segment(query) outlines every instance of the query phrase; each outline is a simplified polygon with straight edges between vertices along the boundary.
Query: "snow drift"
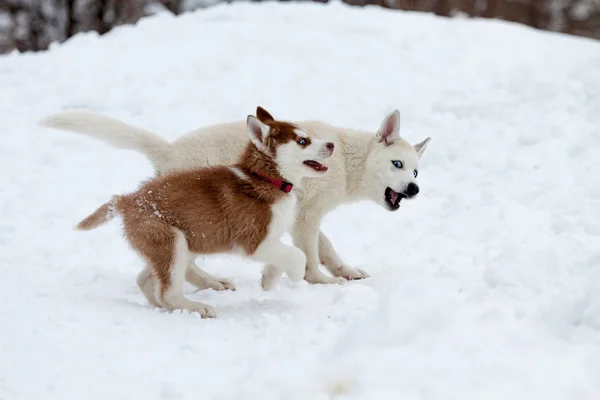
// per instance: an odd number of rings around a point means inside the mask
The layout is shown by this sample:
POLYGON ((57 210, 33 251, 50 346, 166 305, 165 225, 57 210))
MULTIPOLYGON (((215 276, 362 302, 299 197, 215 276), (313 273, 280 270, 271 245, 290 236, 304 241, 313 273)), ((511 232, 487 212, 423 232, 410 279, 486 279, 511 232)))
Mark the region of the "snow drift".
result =
POLYGON ((96 34, 83 34, 44 53, 0 57, 0 210, 0 297, 0 399, 24 399, 309 399, 597 399, 600 395, 600 108, 600 44, 496 21, 450 20, 423 14, 311 4, 235 4, 173 17, 165 14, 114 30, 100 39, 96 34), (401 134, 413 143, 429 135, 433 138, 420 168, 421 195, 394 215, 371 203, 358 203, 335 210, 324 222, 324 229, 348 264, 367 270, 373 278, 340 286, 293 285, 285 278, 274 293, 259 290, 260 266, 234 257, 206 258, 206 270, 235 279, 237 292, 189 291, 189 295, 214 306, 220 318, 213 320, 150 309, 134 284, 141 262, 121 238, 118 223, 88 234, 72 232, 71 226, 110 194, 131 190, 153 172, 149 162, 136 153, 111 148, 77 135, 37 127, 37 120, 60 109, 79 108, 114 116, 172 139, 202 125, 243 118, 261 104, 280 119, 322 119, 333 124, 375 130, 386 113, 398 107, 402 115, 401 134))

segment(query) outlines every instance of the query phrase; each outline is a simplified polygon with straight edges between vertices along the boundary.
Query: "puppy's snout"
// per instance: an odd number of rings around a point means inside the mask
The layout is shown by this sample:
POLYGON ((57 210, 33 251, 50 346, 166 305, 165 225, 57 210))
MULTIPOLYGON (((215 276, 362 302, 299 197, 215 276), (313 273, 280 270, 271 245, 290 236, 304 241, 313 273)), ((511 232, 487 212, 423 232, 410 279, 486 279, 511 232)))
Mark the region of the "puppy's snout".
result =
POLYGON ((419 189, 418 185, 412 182, 408 184, 405 191, 406 196, 410 198, 415 196, 419 193, 419 189))
POLYGON ((330 142, 325 142, 322 146, 319 151, 319 155, 326 158, 331 156, 333 154, 334 150, 334 143, 330 142))

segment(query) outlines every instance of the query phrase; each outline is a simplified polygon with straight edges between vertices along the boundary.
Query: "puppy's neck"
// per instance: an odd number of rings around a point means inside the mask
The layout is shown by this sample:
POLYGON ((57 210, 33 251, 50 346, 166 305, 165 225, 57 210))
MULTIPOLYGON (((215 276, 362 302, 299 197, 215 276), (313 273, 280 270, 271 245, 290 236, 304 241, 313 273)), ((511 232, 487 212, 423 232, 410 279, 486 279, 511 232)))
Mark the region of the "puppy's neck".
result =
POLYGON ((299 174, 287 173, 284 172, 282 175, 283 179, 288 182, 294 185, 294 187, 298 187, 300 186, 302 181, 303 175, 299 174))
POLYGON ((238 164, 238 167, 249 174, 258 174, 273 179, 288 182, 295 186, 297 182, 281 175, 277 164, 272 157, 260 151, 251 143, 249 143, 242 155, 238 164))
POLYGON ((371 136, 361 133, 350 133, 342 134, 340 138, 342 149, 345 155, 346 185, 348 196, 356 200, 362 200, 369 199, 372 192, 370 186, 372 183, 372 177, 365 176, 366 170, 366 165, 369 154, 373 151, 374 141, 371 136))

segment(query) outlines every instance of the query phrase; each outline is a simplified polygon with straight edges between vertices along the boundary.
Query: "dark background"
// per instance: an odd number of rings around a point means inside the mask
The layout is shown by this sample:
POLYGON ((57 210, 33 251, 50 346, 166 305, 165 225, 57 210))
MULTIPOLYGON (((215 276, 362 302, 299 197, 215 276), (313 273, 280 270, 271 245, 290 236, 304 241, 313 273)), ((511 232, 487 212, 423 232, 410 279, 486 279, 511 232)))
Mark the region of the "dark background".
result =
MULTIPOLYGON (((61 42, 78 33, 93 30, 102 34, 119 25, 134 23, 143 17, 166 9, 175 14, 220 3, 222 0, 0 0, 0 55, 15 49, 21 52, 45 50, 53 42, 61 42)), ((342 0, 346 3, 357 6, 372 5, 395 9, 429 12, 444 16, 451 16, 461 13, 474 17, 494 18, 517 22, 541 29, 600 39, 600 0, 342 0)), ((329 0, 314 0, 322 3, 329 0)))

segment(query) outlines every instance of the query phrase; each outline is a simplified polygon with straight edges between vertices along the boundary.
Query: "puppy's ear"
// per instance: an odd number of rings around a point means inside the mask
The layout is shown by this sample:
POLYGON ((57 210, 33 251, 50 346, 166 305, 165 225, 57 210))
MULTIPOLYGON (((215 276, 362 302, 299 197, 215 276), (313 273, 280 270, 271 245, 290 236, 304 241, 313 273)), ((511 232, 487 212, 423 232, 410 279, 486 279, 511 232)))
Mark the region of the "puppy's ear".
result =
POLYGON ((270 121, 274 121, 274 119, 272 115, 262 107, 258 106, 256 110, 256 115, 259 120, 263 122, 270 121))
POLYGON ((379 139, 378 140, 386 145, 390 145, 396 140, 400 138, 399 134, 400 122, 400 112, 396 109, 385 117, 381 124, 380 128, 375 136, 379 139))
POLYGON ((267 150, 267 139, 270 130, 269 126, 264 124, 255 117, 250 114, 247 118, 247 128, 250 139, 257 149, 263 152, 267 150))
POLYGON ((428 144, 431 139, 429 136, 428 138, 427 138, 421 142, 415 145, 414 146, 414 147, 418 154, 419 158, 422 156, 426 149, 428 144))

